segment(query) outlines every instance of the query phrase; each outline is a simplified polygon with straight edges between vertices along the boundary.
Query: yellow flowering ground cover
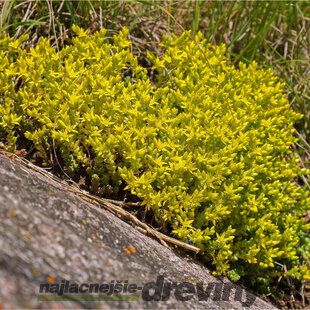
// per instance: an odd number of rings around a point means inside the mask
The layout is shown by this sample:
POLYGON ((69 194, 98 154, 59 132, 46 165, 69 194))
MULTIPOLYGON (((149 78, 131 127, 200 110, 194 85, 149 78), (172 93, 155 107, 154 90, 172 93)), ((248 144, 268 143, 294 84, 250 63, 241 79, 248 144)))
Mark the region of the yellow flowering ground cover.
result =
POLYGON ((156 87, 151 83, 146 69, 140 66, 131 51, 127 28, 123 30, 111 40, 107 40, 105 29, 90 36, 81 28, 74 26, 75 35, 71 44, 57 52, 44 37, 36 47, 25 51, 20 46, 25 37, 15 40, 3 35, 0 40, 0 136, 13 152, 20 137, 34 144, 43 160, 48 160, 54 148, 59 152, 66 171, 71 175, 84 168, 93 187, 99 189, 103 196, 124 188, 141 199, 154 213, 157 221, 182 241, 189 242, 200 248, 204 256, 214 264, 216 274, 226 274, 236 281, 243 275, 267 282, 284 275, 301 279, 310 277, 306 264, 309 258, 310 241, 303 215, 310 205, 309 191, 297 184, 298 177, 309 172, 300 168, 298 158, 290 152, 295 141, 293 123, 303 116, 290 110, 283 92, 284 84, 280 83, 271 71, 260 69, 255 62, 247 66, 241 63, 237 69, 225 59, 225 46, 210 46, 199 33, 192 41, 189 33, 163 38, 164 55, 160 57, 148 54, 156 72, 156 87))

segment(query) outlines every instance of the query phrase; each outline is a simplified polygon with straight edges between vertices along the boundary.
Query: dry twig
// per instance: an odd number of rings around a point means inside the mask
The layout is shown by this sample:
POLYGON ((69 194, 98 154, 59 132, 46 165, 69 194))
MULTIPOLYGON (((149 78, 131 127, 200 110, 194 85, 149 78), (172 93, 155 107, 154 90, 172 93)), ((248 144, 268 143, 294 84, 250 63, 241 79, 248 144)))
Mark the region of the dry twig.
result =
POLYGON ((78 188, 78 185, 73 186, 55 176, 43 169, 33 164, 24 158, 19 157, 15 154, 2 150, 0 150, 0 154, 2 154, 17 161, 21 164, 29 168, 38 172, 48 178, 52 180, 62 184, 66 189, 66 190, 75 194, 87 201, 111 212, 123 219, 127 220, 136 225, 140 228, 139 231, 141 232, 145 232, 150 235, 157 238, 165 247, 168 247, 167 242, 191 251, 198 253, 200 249, 196 247, 180 241, 157 231, 146 224, 142 222, 132 214, 124 210, 121 206, 126 206, 128 203, 101 198, 91 194, 78 188))

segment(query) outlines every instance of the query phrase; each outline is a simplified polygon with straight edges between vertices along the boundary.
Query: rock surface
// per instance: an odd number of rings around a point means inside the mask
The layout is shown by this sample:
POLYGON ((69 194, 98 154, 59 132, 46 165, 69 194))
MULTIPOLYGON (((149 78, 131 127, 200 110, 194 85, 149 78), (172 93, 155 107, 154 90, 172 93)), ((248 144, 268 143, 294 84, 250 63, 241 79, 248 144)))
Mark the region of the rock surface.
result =
MULTIPOLYGON (((0 154, 0 303, 0 308, 118 308, 197 309, 274 309, 274 307, 255 296, 230 283, 227 279, 214 278, 207 269, 190 257, 181 257, 151 238, 144 235, 106 210, 101 209, 68 192, 62 185, 0 154), (65 298, 56 294, 51 294, 52 301, 45 301, 47 294, 39 294, 40 284, 48 284, 50 288, 54 285, 64 283, 64 279, 69 284, 96 283, 101 284, 122 281, 122 284, 135 284, 141 288, 137 293, 112 295, 113 300, 93 301, 84 301, 90 296, 73 294, 65 297, 70 301, 57 301, 56 297, 65 298), (161 282, 165 288, 160 292, 161 282), (128 302, 127 297, 134 299, 128 302), (168 292, 171 287, 170 297, 168 292)), ((101 297, 106 299, 106 295, 101 294, 101 297)))

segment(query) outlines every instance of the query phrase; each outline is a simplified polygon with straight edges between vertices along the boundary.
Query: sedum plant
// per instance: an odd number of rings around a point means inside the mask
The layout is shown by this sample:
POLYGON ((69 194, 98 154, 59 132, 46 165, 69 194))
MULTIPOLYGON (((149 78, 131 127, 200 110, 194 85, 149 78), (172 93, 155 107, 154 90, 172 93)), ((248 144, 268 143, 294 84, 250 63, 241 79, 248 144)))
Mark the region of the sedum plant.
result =
POLYGON ((128 30, 124 29, 109 42, 104 29, 92 35, 74 25, 75 36, 70 45, 57 52, 44 37, 35 48, 24 50, 21 45, 25 37, 14 40, 6 36, 1 37, 0 64, 0 135, 14 152, 17 141, 24 139, 32 143, 46 162, 55 148, 61 155, 66 171, 72 175, 84 168, 91 181, 91 188, 105 195, 118 192, 123 187, 135 195, 154 212, 157 221, 179 239, 199 247, 205 258, 214 264, 216 274, 226 274, 236 281, 242 275, 255 277, 266 282, 284 275, 303 279, 310 278, 308 267, 310 241, 303 215, 310 205, 309 192, 293 180, 309 172, 300 168, 299 159, 291 153, 290 147, 295 143, 293 123, 302 117, 290 109, 283 92, 284 85, 277 80, 271 70, 263 70, 254 62, 247 66, 241 62, 238 69, 229 64, 225 56, 225 46, 210 46, 199 32, 193 41, 187 31, 182 36, 163 37, 164 56, 147 55, 157 73, 156 85, 152 85, 145 68, 141 67, 131 51, 128 30))

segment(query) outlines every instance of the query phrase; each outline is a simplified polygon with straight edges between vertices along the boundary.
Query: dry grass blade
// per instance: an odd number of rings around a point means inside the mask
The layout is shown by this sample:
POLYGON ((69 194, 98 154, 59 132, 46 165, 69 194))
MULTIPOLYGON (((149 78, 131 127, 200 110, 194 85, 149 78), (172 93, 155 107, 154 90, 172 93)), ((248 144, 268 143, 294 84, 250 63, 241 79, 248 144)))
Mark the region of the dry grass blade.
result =
POLYGON ((150 227, 146 224, 142 222, 132 214, 123 209, 121 206, 126 206, 126 203, 109 199, 106 199, 95 196, 88 193, 79 189, 77 184, 74 186, 70 185, 63 180, 60 179, 43 169, 33 164, 27 160, 18 156, 15 154, 0 150, 0 154, 2 154, 17 161, 21 164, 29 168, 38 172, 48 178, 64 186, 66 190, 73 193, 77 195, 83 199, 100 207, 112 212, 122 219, 127 220, 143 229, 139 231, 146 231, 150 235, 157 238, 164 246, 168 247, 167 242, 191 251, 197 253, 201 250, 196 247, 173 238, 161 233, 150 227))

